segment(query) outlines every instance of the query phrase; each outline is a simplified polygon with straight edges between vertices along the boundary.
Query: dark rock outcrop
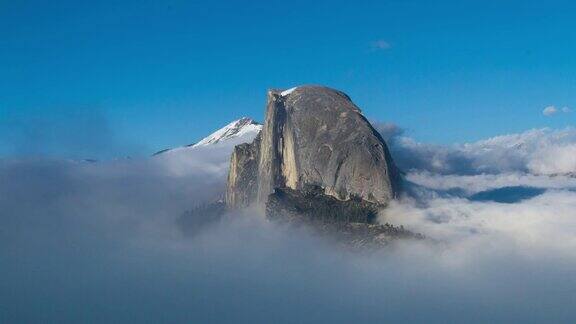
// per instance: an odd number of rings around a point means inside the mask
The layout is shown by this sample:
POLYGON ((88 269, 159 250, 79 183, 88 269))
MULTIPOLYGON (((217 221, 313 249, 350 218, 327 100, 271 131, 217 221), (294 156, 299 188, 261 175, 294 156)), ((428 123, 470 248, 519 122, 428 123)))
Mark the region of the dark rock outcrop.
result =
POLYGON ((287 91, 269 90, 265 122, 262 130, 253 143, 236 146, 232 155, 226 198, 226 203, 229 208, 242 208, 254 203, 264 206, 275 189, 282 188, 301 190, 308 186, 315 186, 321 189, 325 195, 332 197, 339 201, 346 201, 355 198, 380 207, 385 206, 397 195, 399 176, 384 140, 374 129, 346 94, 336 90, 318 86, 303 86, 287 91))
POLYGON ((266 213, 268 218, 282 222, 293 223, 374 223, 377 217, 378 206, 355 197, 346 201, 341 201, 331 196, 326 195, 321 187, 313 186, 308 186, 301 190, 295 190, 287 188, 276 188, 273 193, 269 195, 266 205, 266 213))
POLYGON ((183 234, 187 236, 195 236, 210 226, 216 224, 221 221, 225 214, 226 210, 226 206, 222 199, 214 202, 198 205, 193 208, 182 213, 176 220, 176 224, 183 234))
POLYGON ((277 188, 268 198, 266 205, 266 214, 269 219, 276 222, 294 227, 305 227, 312 230, 317 234, 332 239, 339 243, 352 248, 361 248, 380 247, 389 244, 398 239, 424 239, 421 234, 413 233, 401 227, 397 227, 390 224, 378 224, 376 221, 378 206, 355 197, 346 201, 340 201, 333 197, 324 194, 320 187, 311 186, 301 190, 294 190, 287 188, 277 188))

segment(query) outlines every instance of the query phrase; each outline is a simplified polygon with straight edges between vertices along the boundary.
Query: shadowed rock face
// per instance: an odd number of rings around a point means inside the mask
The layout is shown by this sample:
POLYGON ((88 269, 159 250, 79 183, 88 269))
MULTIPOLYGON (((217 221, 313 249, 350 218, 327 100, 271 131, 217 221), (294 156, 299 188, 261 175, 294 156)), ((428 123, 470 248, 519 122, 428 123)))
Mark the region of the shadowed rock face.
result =
POLYGON ((269 90, 265 121, 262 131, 252 143, 237 146, 232 154, 226 200, 228 206, 233 208, 244 207, 255 202, 263 206, 275 188, 288 188, 301 191, 306 186, 313 185, 322 188, 325 194, 341 200, 349 200, 352 196, 384 207, 398 192, 398 172, 393 163, 387 147, 380 135, 376 132, 346 94, 335 90, 318 86, 303 86, 291 91, 282 92, 274 90, 269 90))
POLYGON ((376 221, 378 206, 355 198, 345 201, 341 201, 326 195, 313 186, 299 190, 294 190, 287 188, 277 188, 268 198, 266 205, 266 216, 271 220, 294 228, 306 227, 318 235, 333 239, 337 243, 349 248, 363 250, 367 248, 379 248, 392 243, 398 239, 411 239, 420 240, 426 238, 422 235, 405 230, 402 226, 398 227, 388 224, 378 224, 376 221))

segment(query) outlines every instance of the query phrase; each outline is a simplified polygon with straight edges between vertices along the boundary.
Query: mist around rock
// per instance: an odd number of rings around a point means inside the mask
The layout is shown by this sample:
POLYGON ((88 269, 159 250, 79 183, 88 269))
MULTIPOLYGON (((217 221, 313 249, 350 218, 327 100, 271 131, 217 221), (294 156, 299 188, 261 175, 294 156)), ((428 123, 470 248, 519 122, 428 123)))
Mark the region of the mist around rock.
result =
MULTIPOLYGON (((573 306, 576 295, 575 267, 576 179, 568 175, 537 175, 494 165, 494 172, 432 173, 433 166, 411 169, 397 162, 406 173, 407 193, 378 216, 380 223, 389 222, 426 235, 428 240, 401 240, 386 249, 360 253, 342 249, 304 229, 294 229, 268 222, 254 209, 197 222, 191 235, 184 234, 177 220, 185 211, 218 198, 224 187, 229 151, 223 147, 216 151, 177 157, 92 163, 45 159, 3 159, 0 163, 0 256, 2 263, 0 286, 0 322, 185 322, 266 322, 293 323, 373 321, 433 322, 570 322, 576 315, 573 306), (540 188, 537 193, 508 202, 472 198, 477 194, 507 187, 540 188)), ((391 141, 391 151, 404 150, 391 141)), ((431 146, 423 152, 431 152, 437 146, 431 146)))

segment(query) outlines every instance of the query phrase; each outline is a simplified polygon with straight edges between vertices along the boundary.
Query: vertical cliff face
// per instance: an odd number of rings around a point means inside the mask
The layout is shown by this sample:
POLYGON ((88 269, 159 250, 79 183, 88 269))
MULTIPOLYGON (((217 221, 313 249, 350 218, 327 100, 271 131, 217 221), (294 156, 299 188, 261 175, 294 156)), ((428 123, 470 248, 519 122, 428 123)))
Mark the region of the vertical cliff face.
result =
POLYGON ((378 205, 385 205, 396 196, 398 188, 398 174, 386 145, 380 135, 376 132, 347 95, 332 89, 316 86, 304 86, 282 92, 273 90, 268 92, 268 98, 265 122, 261 133, 253 143, 236 146, 232 157, 227 192, 227 203, 229 207, 244 207, 252 203, 265 204, 270 194, 277 188, 288 188, 299 191, 310 185, 317 186, 323 189, 325 194, 341 200, 347 200, 354 196, 378 205))
POLYGON ((230 166, 227 184, 226 199, 226 205, 230 207, 245 207, 256 201, 256 197, 258 190, 258 185, 257 178, 259 162, 259 148, 260 136, 259 134, 251 144, 244 143, 236 146, 231 156, 230 166))

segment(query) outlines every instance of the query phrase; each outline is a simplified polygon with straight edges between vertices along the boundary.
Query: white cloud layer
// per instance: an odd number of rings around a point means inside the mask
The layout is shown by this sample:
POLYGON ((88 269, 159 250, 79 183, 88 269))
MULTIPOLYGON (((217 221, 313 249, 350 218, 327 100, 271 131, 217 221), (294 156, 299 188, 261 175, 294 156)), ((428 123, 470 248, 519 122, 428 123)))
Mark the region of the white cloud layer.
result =
POLYGON ((403 135, 398 129, 395 134, 389 135, 391 127, 378 124, 378 130, 383 129, 383 137, 389 137, 388 142, 393 156, 400 168, 406 171, 416 170, 444 174, 453 174, 468 175, 472 174, 525 173, 537 175, 550 175, 576 173, 576 156, 575 152, 576 138, 576 129, 570 128, 555 130, 546 128, 530 130, 522 133, 499 136, 476 142, 459 145, 435 145, 420 143, 403 135))
POLYGON ((257 212, 235 213, 222 220, 199 222, 195 237, 183 237, 176 224, 181 213, 199 203, 216 200, 223 190, 230 148, 199 150, 149 159, 94 163, 47 160, 0 160, 0 260, 0 322, 194 322, 313 323, 388 322, 447 323, 571 322, 575 318, 576 282, 573 275, 576 264, 576 178, 552 174, 571 170, 575 130, 534 130, 519 134, 502 136, 470 144, 446 147, 422 144, 403 136, 401 129, 389 124, 384 134, 399 165, 408 171, 405 195, 380 215, 381 221, 401 225, 427 236, 427 240, 401 242, 385 250, 362 253, 343 251, 305 231, 290 230, 268 222, 257 212), (491 200, 503 188, 512 188, 513 202, 501 203, 491 200), (520 189, 526 187, 539 188, 528 196, 520 189), (479 199, 473 196, 488 193, 479 199))
POLYGON ((576 189, 576 178, 568 176, 541 176, 528 174, 516 173, 489 174, 469 175, 446 175, 436 174, 424 171, 425 172, 411 172, 406 175, 406 179, 415 184, 434 190, 455 192, 455 189, 459 189, 465 195, 472 195, 484 191, 507 187, 531 187, 549 189, 576 189))
MULTIPOLYGON (((548 258, 557 258, 571 264, 576 263, 576 238, 574 231, 576 224, 576 192, 564 190, 551 190, 535 198, 512 204, 506 204, 490 202, 475 202, 460 198, 433 198, 423 203, 408 199, 395 203, 381 215, 383 221, 401 224, 410 229, 423 233, 439 242, 442 252, 439 262, 452 266, 462 267, 472 271, 471 266, 481 262, 506 255, 516 258, 524 258, 535 261, 541 261, 542 270, 547 267, 544 263, 548 258)), ((522 271, 517 268, 516 273, 522 271)))

